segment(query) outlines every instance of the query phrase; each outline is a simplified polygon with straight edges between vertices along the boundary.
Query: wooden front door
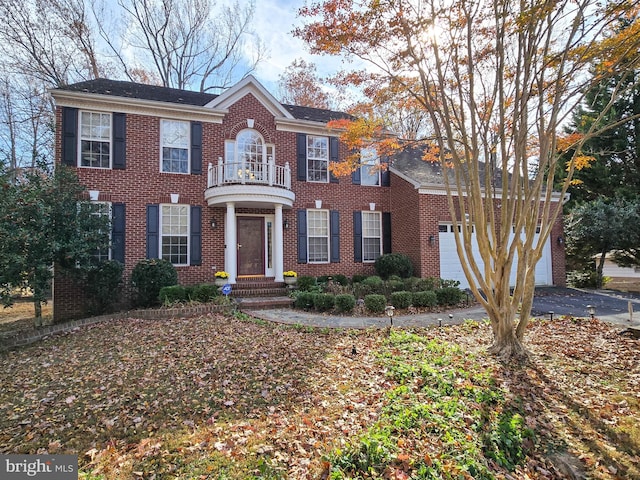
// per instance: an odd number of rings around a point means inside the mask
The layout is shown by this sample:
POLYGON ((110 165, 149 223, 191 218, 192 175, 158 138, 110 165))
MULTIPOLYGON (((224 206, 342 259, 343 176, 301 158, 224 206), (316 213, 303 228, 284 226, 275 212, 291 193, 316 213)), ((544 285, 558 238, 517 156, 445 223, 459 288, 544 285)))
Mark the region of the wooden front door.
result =
POLYGON ((260 217, 237 217, 238 263, 238 275, 265 275, 264 256, 265 249, 264 238, 264 218, 260 217))

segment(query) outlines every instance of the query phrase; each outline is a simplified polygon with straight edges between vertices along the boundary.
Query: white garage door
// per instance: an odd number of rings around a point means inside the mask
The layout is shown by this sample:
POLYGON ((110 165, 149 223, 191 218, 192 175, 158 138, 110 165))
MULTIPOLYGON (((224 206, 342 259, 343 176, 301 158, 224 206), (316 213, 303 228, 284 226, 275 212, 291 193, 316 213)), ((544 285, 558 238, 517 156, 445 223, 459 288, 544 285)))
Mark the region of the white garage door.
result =
MULTIPOLYGON (((440 278, 460 281, 460 288, 467 288, 469 284, 465 276, 456 250, 455 237, 453 231, 453 225, 442 223, 439 227, 440 267, 440 278)), ((535 273, 536 285, 552 285, 551 247, 548 240, 543 249, 542 259, 536 264, 535 273)), ((472 236, 472 249, 474 257, 481 271, 484 265, 480 256, 475 234, 475 231, 472 236)), ((515 260, 510 277, 510 284, 513 286, 516 280, 516 263, 515 260)), ((537 242, 537 234, 533 242, 537 242)))

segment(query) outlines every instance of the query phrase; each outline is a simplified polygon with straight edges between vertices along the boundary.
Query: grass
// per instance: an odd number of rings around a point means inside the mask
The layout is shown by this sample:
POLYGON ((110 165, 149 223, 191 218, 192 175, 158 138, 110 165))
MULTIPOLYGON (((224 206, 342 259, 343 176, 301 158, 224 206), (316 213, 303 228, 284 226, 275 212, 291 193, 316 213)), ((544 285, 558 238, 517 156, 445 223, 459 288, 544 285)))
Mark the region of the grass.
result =
POLYGON ((483 354, 491 339, 489 326, 480 321, 454 327, 414 330, 347 331, 278 326, 238 314, 234 318, 215 315, 169 320, 126 319, 90 326, 0 355, 5 368, 0 375, 0 453, 77 453, 83 480, 134 478, 176 479, 393 478, 438 479, 569 478, 567 468, 593 479, 640 478, 640 370, 636 341, 618 336, 616 328, 591 320, 534 321, 525 338, 534 356, 530 366, 509 369, 483 354))

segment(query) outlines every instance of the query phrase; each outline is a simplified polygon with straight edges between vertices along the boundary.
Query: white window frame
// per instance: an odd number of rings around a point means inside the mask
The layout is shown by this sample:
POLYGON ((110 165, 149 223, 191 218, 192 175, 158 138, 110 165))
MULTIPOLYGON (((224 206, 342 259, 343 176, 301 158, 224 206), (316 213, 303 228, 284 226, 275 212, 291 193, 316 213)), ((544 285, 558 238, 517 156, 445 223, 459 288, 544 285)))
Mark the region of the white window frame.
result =
POLYGON ((306 178, 308 182, 321 183, 329 183, 329 170, 328 170, 330 154, 329 150, 330 148, 329 136, 307 135, 306 152, 306 178), (327 145, 324 149, 326 152, 326 156, 317 156, 315 151, 318 150, 314 145, 316 140, 321 140, 327 145), (310 162, 321 162, 325 165, 324 169, 320 168, 312 169, 310 167, 310 162), (320 179, 313 179, 310 171, 315 171, 316 175, 324 173, 324 177, 320 179), (310 155, 310 151, 314 153, 314 155, 310 155))
MULTIPOLYGON (((188 266, 190 263, 190 234, 191 230, 190 221, 190 206, 186 204, 160 204, 160 212, 159 225, 160 229, 159 240, 159 257, 169 261, 175 266, 188 266), (164 239, 170 237, 184 237, 186 246, 186 259, 185 263, 175 263, 171 260, 173 255, 170 251, 166 256, 163 250, 164 244, 164 239), (186 228, 184 233, 172 231, 165 232, 165 219, 167 216, 170 218, 179 216, 177 214, 165 213, 165 210, 181 209, 182 208, 186 209, 184 214, 186 218, 185 225, 179 224, 172 224, 166 225, 168 230, 186 228)), ((171 243, 167 247, 171 248, 171 243)))
MULTIPOLYGON (((78 167, 83 168, 112 169, 113 157, 113 118, 112 113, 96 111, 82 110, 79 112, 78 129, 78 156, 77 163, 78 167), (83 165, 83 150, 82 145, 84 141, 89 142, 105 143, 108 144, 108 166, 97 165, 83 165), (109 121, 108 133, 107 137, 100 135, 105 127, 102 124, 103 117, 108 117, 109 121), (86 116, 92 120, 95 116, 100 116, 100 120, 96 126, 92 121, 87 124, 83 122, 86 116), (93 135, 96 131, 100 133, 99 135, 93 135)), ((92 155, 90 152, 88 155, 92 155)))
POLYGON ((225 140, 225 181, 240 181, 244 176, 246 180, 268 181, 267 172, 267 167, 268 161, 272 159, 275 161, 275 145, 266 143, 264 138, 256 129, 244 129, 237 133, 235 140, 225 140), (257 156, 255 161, 249 160, 248 162, 240 157, 240 153, 238 149, 238 138, 247 133, 255 134, 260 139, 261 145, 261 153, 257 156))
POLYGON ((361 211, 362 216, 361 220, 362 226, 362 259, 363 263, 373 263, 382 253, 383 246, 382 245, 383 238, 382 225, 382 212, 374 211, 361 211), (371 258, 367 256, 368 250, 364 241, 372 239, 377 239, 378 243, 378 249, 377 256, 371 258), (365 221, 367 217, 377 217, 375 223, 377 226, 377 235, 372 235, 372 232, 368 231, 369 222, 365 221))
POLYGON ((191 125, 189 121, 170 119, 160 119, 160 171, 163 173, 168 173, 185 175, 190 173, 191 157, 191 125), (164 147, 185 150, 187 151, 186 167, 186 171, 165 170, 164 167, 165 162, 164 155, 164 147), (165 124, 168 128, 172 124, 183 124, 186 128, 186 145, 181 146, 171 145, 172 144, 165 145, 165 124))
MULTIPOLYGON (((307 255, 308 263, 313 264, 326 264, 330 263, 330 219, 329 210, 321 209, 307 209, 307 255), (312 260, 311 249, 311 239, 325 239, 326 245, 326 260, 312 260), (324 222, 326 226, 326 234, 320 234, 315 231, 317 229, 316 225, 312 225, 312 217, 316 215, 322 215, 324 218, 324 222), (313 228, 314 232, 311 232, 313 228)), ((321 224, 319 228, 323 228, 321 224)))
POLYGON ((361 164, 360 171, 360 184, 366 186, 381 186, 381 174, 379 166, 380 164, 380 158, 376 149, 372 147, 362 148, 360 154, 360 160, 361 164), (374 173, 370 173, 372 169, 374 173))

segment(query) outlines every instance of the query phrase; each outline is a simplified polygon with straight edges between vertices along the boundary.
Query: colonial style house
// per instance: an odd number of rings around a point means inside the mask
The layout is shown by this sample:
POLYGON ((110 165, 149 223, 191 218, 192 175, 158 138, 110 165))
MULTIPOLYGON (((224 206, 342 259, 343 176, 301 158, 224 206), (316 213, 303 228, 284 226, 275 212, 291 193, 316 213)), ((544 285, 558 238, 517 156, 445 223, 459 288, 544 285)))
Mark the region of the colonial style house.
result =
MULTIPOLYGON (((300 275, 373 273, 373 261, 384 252, 400 252, 411 256, 416 276, 464 279, 454 247, 444 188, 432 166, 408 155, 398 156, 387 169, 373 170, 366 165, 348 178, 336 178, 328 171, 329 162, 340 161, 347 153, 335 133, 326 128, 330 120, 346 117, 345 113, 281 104, 251 75, 223 93, 217 95, 104 79, 83 82, 52 90, 57 107, 57 162, 74 167, 91 200, 103 204, 112 221, 112 249, 104 256, 125 263, 125 279, 142 258, 164 258, 175 264, 181 284, 212 282, 215 271, 228 271, 232 286, 256 279, 281 285, 285 270, 294 270, 300 275)), ((550 240, 536 277, 539 284, 564 284, 564 252, 560 243, 550 240)), ((57 277, 54 286, 54 316, 59 319, 80 314, 72 284, 57 277)), ((365 161, 372 166, 381 160, 369 151, 365 161)), ((561 238, 561 222, 555 226, 553 238, 561 238)))

